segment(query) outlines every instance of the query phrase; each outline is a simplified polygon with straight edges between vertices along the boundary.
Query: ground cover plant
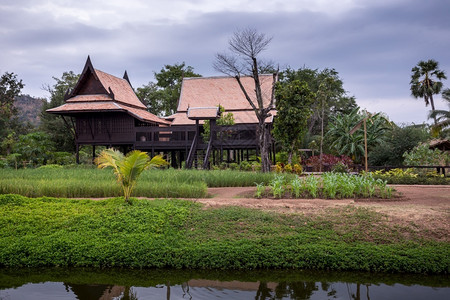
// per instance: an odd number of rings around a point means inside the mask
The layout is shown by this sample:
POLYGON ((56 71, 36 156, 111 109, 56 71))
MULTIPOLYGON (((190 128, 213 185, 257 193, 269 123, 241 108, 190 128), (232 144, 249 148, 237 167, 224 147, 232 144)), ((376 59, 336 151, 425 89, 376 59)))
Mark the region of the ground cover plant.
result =
POLYGON ((97 201, 61 199, 44 197, 32 199, 17 195, 0 195, 0 267, 37 267, 52 266, 158 268, 205 268, 228 269, 293 268, 448 274, 450 265, 449 242, 434 241, 429 235, 390 223, 386 216, 366 208, 345 207, 326 210, 322 215, 308 216, 300 214, 282 214, 236 207, 205 209, 198 203, 184 200, 150 200, 131 199, 130 204, 125 203, 121 197, 97 201))
MULTIPOLYGON (((9 170, 0 168, 0 194, 14 193, 30 197, 48 196, 55 197, 116 197, 122 195, 120 188, 116 183, 116 179, 111 171, 85 167, 83 168, 48 168, 9 170)), ((170 169, 166 170, 144 170, 133 192, 134 197, 167 197, 190 198, 202 198, 207 197, 207 187, 253 186, 256 182, 267 184, 274 178, 275 174, 254 172, 243 172, 227 170, 202 171, 198 170, 181 170, 170 169)))

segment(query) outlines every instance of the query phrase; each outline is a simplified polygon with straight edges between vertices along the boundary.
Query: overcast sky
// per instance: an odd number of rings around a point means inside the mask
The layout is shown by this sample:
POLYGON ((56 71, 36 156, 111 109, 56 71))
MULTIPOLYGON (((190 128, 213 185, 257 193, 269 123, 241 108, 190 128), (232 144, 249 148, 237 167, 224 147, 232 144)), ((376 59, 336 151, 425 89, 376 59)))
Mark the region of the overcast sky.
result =
MULTIPOLYGON (((384 112, 396 123, 427 123, 427 112, 423 100, 411 98, 409 87, 411 68, 421 60, 435 59, 450 78, 450 1, 446 0, 210 0, 73 0, 0 0, 0 74, 13 71, 26 85, 22 92, 33 96, 48 97, 48 93, 41 88, 45 84, 54 85, 53 77, 59 77, 66 71, 81 72, 88 54, 95 68, 120 77, 126 69, 135 88, 154 80, 153 73, 160 70, 164 65, 184 62, 203 76, 220 75, 211 67, 215 54, 227 50, 227 41, 235 30, 251 27, 274 38, 264 56, 286 67, 335 68, 344 82, 344 88, 357 99, 358 105, 372 112, 384 112)), ((439 96, 436 102, 437 109, 448 109, 439 96)), ((446 80, 443 85, 450 87, 450 80, 446 80)))

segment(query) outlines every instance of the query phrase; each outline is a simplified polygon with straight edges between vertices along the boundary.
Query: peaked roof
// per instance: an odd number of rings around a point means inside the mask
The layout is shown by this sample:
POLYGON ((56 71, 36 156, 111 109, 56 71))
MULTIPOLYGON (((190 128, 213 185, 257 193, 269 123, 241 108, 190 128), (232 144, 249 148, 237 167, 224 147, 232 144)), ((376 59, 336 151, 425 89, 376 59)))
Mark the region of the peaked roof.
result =
MULTIPOLYGON (((251 106, 247 100, 238 83, 234 77, 195 77, 193 78, 184 78, 182 84, 181 92, 177 110, 175 114, 166 119, 173 119, 172 125, 181 125, 192 124, 195 122, 187 118, 186 113, 190 107, 190 109, 198 107, 216 107, 220 105, 224 107, 226 113, 230 112, 234 114, 235 124, 250 123, 258 123, 257 118, 251 106)), ((272 74, 260 75, 261 88, 263 96, 264 106, 267 106, 270 102, 272 92, 273 78, 272 74)), ((252 100, 256 105, 256 98, 254 81, 252 77, 241 77, 242 84, 252 100)), ((272 122, 272 118, 265 121, 272 122)))
POLYGON ((88 57, 85 66, 76 85, 72 90, 67 92, 65 97, 66 103, 58 107, 46 110, 48 113, 63 114, 103 111, 118 111, 125 112, 144 122, 148 122, 166 124, 170 123, 152 114, 146 110, 146 106, 138 99, 132 88, 127 75, 126 71, 123 79, 93 68, 89 55, 88 57))

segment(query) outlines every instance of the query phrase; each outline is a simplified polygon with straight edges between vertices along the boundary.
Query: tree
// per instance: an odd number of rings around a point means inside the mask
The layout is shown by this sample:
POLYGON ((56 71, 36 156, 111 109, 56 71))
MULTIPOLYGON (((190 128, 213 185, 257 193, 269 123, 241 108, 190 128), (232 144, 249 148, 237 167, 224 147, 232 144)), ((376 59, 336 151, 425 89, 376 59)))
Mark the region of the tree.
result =
POLYGON ((331 117, 340 113, 347 114, 357 107, 354 97, 348 96, 343 86, 343 82, 336 70, 326 68, 322 70, 303 67, 297 70, 289 68, 280 73, 280 81, 292 81, 297 80, 307 83, 310 90, 316 95, 316 99, 311 104, 312 114, 308 122, 308 132, 310 136, 316 135, 320 134, 323 129, 327 127, 328 121, 331 117))
MULTIPOLYGON (((218 120, 217 118, 216 125, 223 126, 227 126, 234 125, 235 123, 234 117, 233 113, 230 112, 225 114, 225 109, 223 106, 219 105, 220 116, 218 120)), ((210 137, 210 121, 208 120, 204 120, 202 137, 204 142, 206 143, 209 141, 210 137)), ((222 138, 222 136, 218 136, 218 138, 222 138)))
MULTIPOLYGON (((416 66, 412 68, 412 72, 410 84, 411 86, 410 88, 412 96, 416 98, 423 98, 427 107, 431 103, 432 112, 435 112, 435 107, 433 97, 434 94, 439 94, 443 86, 442 81, 443 79, 447 79, 445 72, 438 69, 438 62, 432 59, 426 61, 420 61, 416 66)), ((436 126, 437 120, 434 116, 434 122, 436 126)))
POLYGON ((434 126, 432 128, 433 132, 437 135, 442 132, 446 129, 450 129, 450 93, 450 89, 447 88, 442 92, 442 96, 445 101, 447 101, 448 106, 449 110, 435 110, 430 112, 429 117, 429 118, 433 118, 436 122, 434 126))
POLYGON ((145 103, 149 111, 156 115, 167 116, 176 112, 178 100, 180 96, 182 80, 185 77, 201 77, 201 75, 194 72, 192 66, 186 66, 184 62, 180 64, 166 65, 161 69, 159 73, 153 73, 157 82, 150 82, 142 87, 137 89, 136 93, 139 99, 145 103))
MULTIPOLYGON (((358 107, 349 114, 339 114, 330 119, 329 130, 325 137, 329 139, 331 146, 338 154, 350 156, 354 161, 361 162, 365 152, 364 147, 364 132, 362 128, 359 128, 355 133, 351 134, 350 131, 360 122, 367 117, 367 112, 361 114, 358 107)), ((379 113, 378 113, 371 116, 367 121, 367 143, 369 151, 384 140, 386 131, 390 129, 390 124, 388 120, 379 113)))
POLYGON ((43 132, 35 132, 19 136, 17 143, 14 144, 12 148, 14 153, 20 154, 20 157, 22 161, 30 162, 33 166, 45 165, 52 155, 55 150, 53 142, 51 140, 49 135, 43 132))
POLYGON ((278 82, 276 86, 277 114, 274 124, 274 129, 273 133, 276 140, 281 143, 283 149, 289 153, 288 158, 288 163, 291 164, 293 153, 296 147, 301 144, 301 140, 307 130, 307 123, 312 111, 311 106, 315 96, 315 94, 311 92, 306 83, 296 80, 292 82, 278 82))
POLYGON ((52 108, 65 104, 64 97, 67 91, 68 90, 74 88, 80 76, 71 71, 67 72, 64 72, 61 78, 52 77, 57 82, 52 86, 48 85, 44 87, 50 94, 50 102, 44 102, 41 113, 41 122, 40 129, 50 135, 51 139, 59 151, 74 152, 75 146, 75 142, 73 134, 67 126, 60 116, 47 113, 46 110, 52 108))
POLYGON ((261 70, 273 69, 270 63, 265 62, 258 57, 267 47, 272 39, 262 33, 258 33, 255 29, 248 28, 243 30, 235 32, 229 41, 229 49, 231 54, 222 53, 217 54, 214 64, 214 68, 218 71, 230 76, 234 76, 247 100, 255 113, 258 120, 258 140, 261 159, 261 168, 262 172, 269 172, 271 164, 269 158, 271 140, 269 130, 265 122, 267 118, 271 116, 270 112, 274 107, 274 102, 275 82, 278 76, 278 71, 273 73, 274 81, 271 95, 269 103, 265 104, 263 100, 263 95, 261 87, 260 74, 261 70), (245 89, 241 81, 241 75, 252 77, 255 85, 255 98, 254 100, 249 96, 250 92, 245 89))
POLYGON ((120 184, 123 190, 125 201, 128 202, 130 197, 139 177, 143 171, 150 167, 162 166, 169 164, 160 156, 156 156, 150 159, 147 153, 136 150, 129 152, 126 156, 119 151, 110 148, 102 151, 98 157, 96 157, 95 162, 98 166, 98 168, 106 168, 111 167, 117 178, 118 183, 120 184))
POLYGON ((372 150, 369 159, 370 165, 381 166, 399 166, 403 165, 404 159, 403 154, 408 151, 410 151, 419 144, 423 143, 429 139, 430 135, 425 125, 398 126, 393 124, 392 130, 386 132, 386 136, 380 144, 372 150))
POLYGON ((24 86, 21 80, 17 80, 17 74, 5 72, 0 78, 0 139, 2 139, 11 133, 15 123, 14 119, 17 115, 17 110, 14 104, 15 98, 19 95, 21 90, 24 86))

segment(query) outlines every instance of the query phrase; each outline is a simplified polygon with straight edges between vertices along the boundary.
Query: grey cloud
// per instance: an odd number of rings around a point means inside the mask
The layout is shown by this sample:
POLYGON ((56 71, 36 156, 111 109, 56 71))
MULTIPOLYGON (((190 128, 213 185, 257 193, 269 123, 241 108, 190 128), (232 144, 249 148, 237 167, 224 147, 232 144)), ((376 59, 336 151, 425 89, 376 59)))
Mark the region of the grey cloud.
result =
POLYGON ((114 30, 67 22, 63 24, 42 14, 31 15, 19 9, 17 14, 5 13, 0 9, 0 28, 14 28, 13 33, 0 34, 0 48, 5 55, 0 62, 0 72, 7 66, 9 70, 24 75, 23 79, 29 88, 51 82, 51 76, 60 76, 62 72, 70 70, 80 73, 87 55, 91 55, 95 67, 119 76, 127 69, 135 88, 153 80, 153 72, 158 71, 166 64, 183 62, 194 67, 195 71, 204 75, 219 75, 211 68, 214 55, 227 49, 227 40, 236 29, 254 27, 274 38, 265 55, 284 66, 289 65, 294 68, 305 66, 313 68, 335 68, 340 74, 348 91, 361 99, 409 99, 409 78, 411 68, 420 60, 433 58, 439 61, 443 70, 450 70, 448 51, 450 47, 450 18, 446 17, 450 9, 450 3, 441 0, 423 1, 410 0, 376 4, 351 10, 340 16, 333 16, 316 12, 253 13, 245 12, 222 12, 194 15, 184 23, 155 25, 130 21, 114 30), (25 49, 22 55, 15 53, 21 49, 25 49))

